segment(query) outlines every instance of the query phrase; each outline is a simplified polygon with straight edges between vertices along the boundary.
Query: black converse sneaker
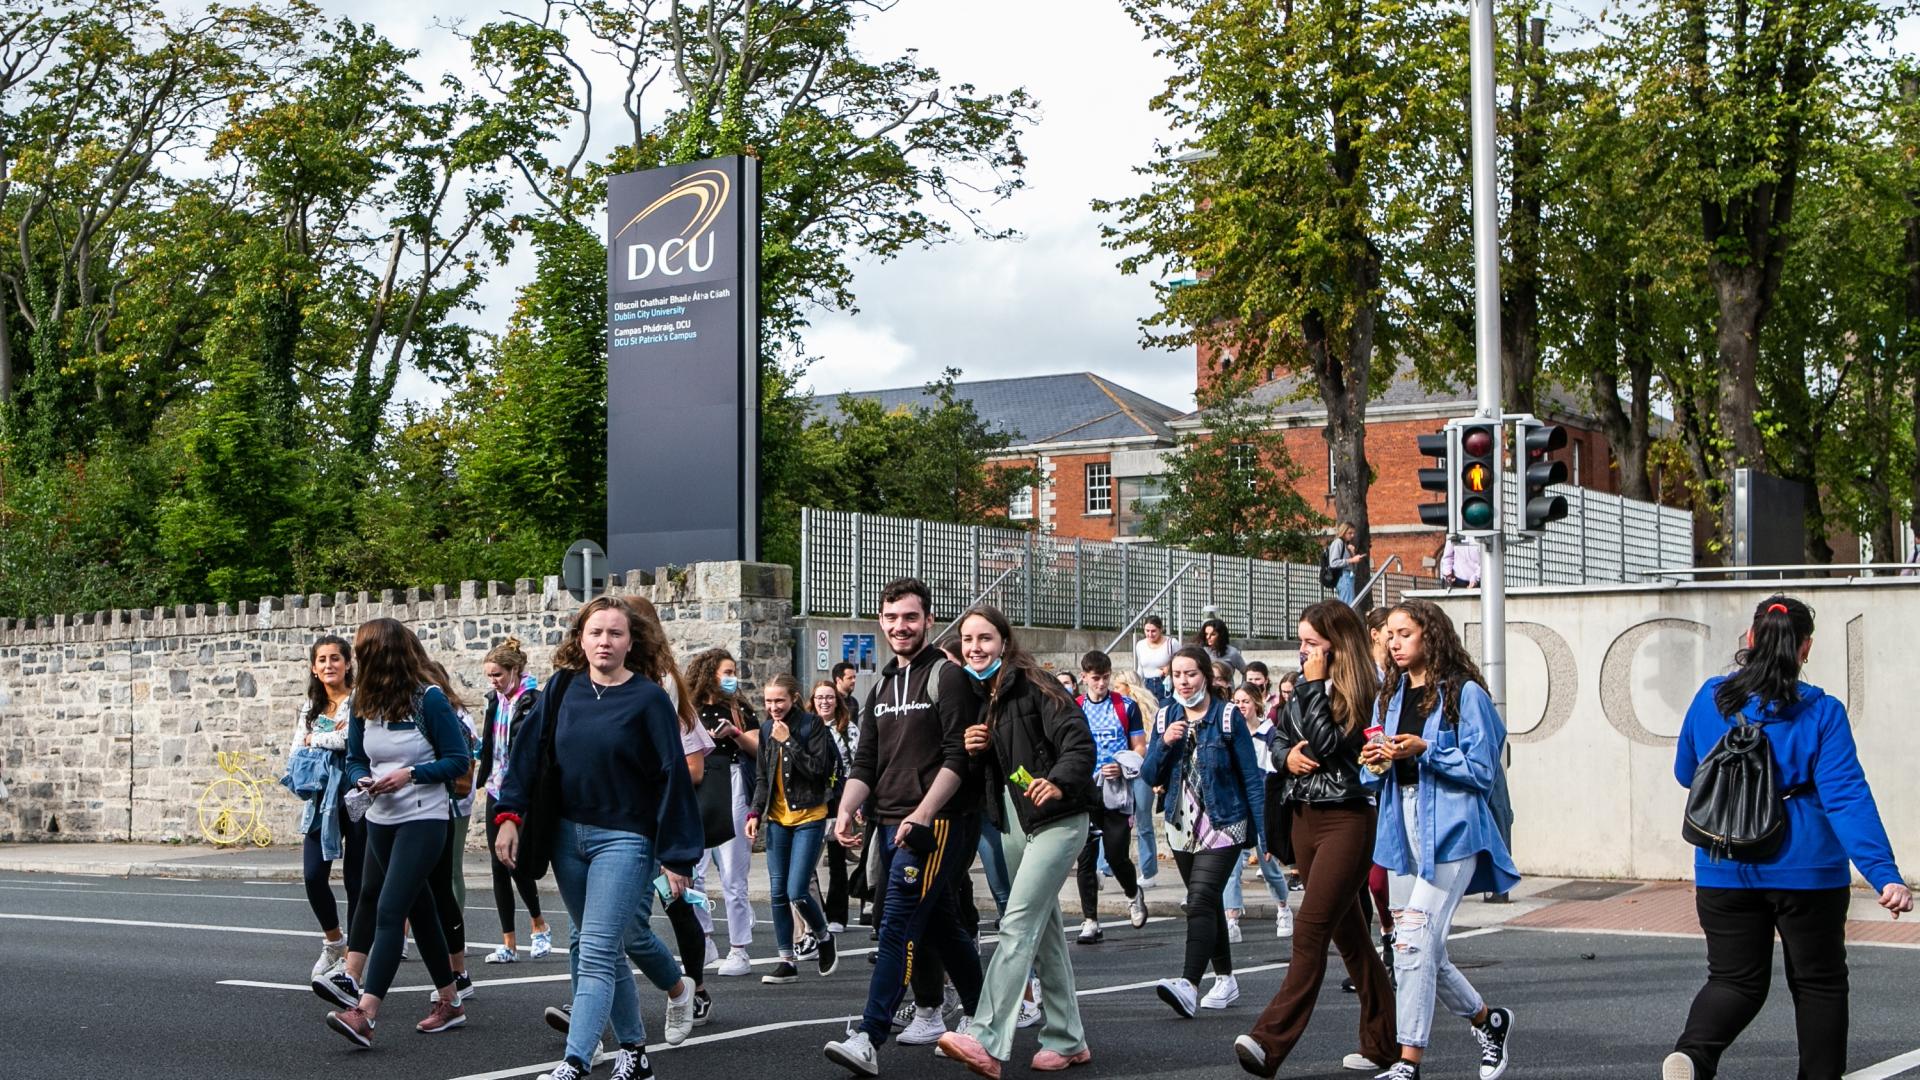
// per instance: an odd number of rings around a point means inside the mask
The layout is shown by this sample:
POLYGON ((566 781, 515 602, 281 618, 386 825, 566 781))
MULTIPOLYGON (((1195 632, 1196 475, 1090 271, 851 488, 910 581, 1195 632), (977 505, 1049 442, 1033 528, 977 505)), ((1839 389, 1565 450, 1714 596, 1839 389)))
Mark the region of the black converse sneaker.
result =
POLYGON ((1504 1008, 1490 1008, 1486 1023, 1472 1027, 1481 1048, 1479 1075, 1482 1080, 1496 1080, 1505 1073, 1509 1061, 1507 1047, 1513 1021, 1513 1012, 1504 1008))
POLYGON ((833 935, 830 933, 819 939, 816 958, 819 974, 823 976, 831 975, 837 967, 837 943, 833 935))
POLYGON ((648 1080, 655 1075, 643 1047, 622 1047, 615 1054, 612 1059, 612 1069, 609 1075, 609 1080, 648 1080))

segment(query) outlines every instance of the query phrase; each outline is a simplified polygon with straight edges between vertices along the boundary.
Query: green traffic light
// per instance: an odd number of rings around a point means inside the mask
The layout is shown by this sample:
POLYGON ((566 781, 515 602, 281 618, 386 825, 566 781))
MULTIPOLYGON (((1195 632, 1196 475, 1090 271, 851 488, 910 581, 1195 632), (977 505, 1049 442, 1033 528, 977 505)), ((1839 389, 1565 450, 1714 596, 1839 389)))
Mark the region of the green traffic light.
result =
POLYGON ((1462 523, 1468 528, 1483 529, 1491 526, 1493 519, 1493 508, 1491 502, 1485 499, 1468 499, 1462 503, 1460 512, 1462 523))

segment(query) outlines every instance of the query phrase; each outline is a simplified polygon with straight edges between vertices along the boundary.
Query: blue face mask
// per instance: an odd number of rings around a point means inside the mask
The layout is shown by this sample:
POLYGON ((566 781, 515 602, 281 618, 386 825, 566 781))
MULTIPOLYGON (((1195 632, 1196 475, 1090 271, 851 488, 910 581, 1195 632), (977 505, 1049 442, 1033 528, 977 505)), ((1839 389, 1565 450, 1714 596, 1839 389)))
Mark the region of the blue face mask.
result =
POLYGON ((977 681, 984 681, 991 678, 1000 670, 1003 662, 997 657, 988 668, 983 671, 976 671, 970 667, 966 668, 968 674, 977 681))
POLYGON ((719 679, 720 688, 723 693, 730 694, 736 693, 739 688, 739 682, 736 676, 724 676, 719 679))
POLYGON ((1203 686, 1190 697, 1175 697, 1179 704, 1186 708, 1196 708, 1207 699, 1208 693, 1203 686))

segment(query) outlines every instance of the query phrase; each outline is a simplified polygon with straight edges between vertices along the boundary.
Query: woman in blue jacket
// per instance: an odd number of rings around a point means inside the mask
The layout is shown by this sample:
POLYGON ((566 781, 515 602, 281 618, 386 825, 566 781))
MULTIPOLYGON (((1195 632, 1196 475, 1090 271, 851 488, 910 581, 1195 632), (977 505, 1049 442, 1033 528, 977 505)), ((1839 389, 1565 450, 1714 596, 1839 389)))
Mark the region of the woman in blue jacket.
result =
POLYGON ((1470 1023, 1481 1048, 1480 1078, 1494 1080, 1505 1073, 1512 1011, 1489 1006, 1447 955, 1447 941, 1456 910, 1465 893, 1507 892, 1520 880, 1497 825, 1492 800, 1501 780, 1501 755, 1507 733, 1476 667, 1447 615, 1430 601, 1406 600, 1391 609, 1383 631, 1390 661, 1379 701, 1381 735, 1362 750, 1363 782, 1380 790, 1374 861, 1387 870, 1395 935, 1396 1015, 1401 1058, 1375 1080, 1418 1080, 1438 1001, 1470 1023))
POLYGON ((1845 1073, 1848 1023, 1845 935, 1852 862, 1896 919, 1913 906, 1860 764, 1844 705, 1798 678, 1812 646, 1814 612, 1798 599, 1776 595, 1759 604, 1733 674, 1705 681, 1685 716, 1676 751, 1675 776, 1682 785, 1691 786, 1699 765, 1740 717, 1766 730, 1787 812, 1787 840, 1779 852, 1763 862, 1742 862, 1696 853, 1696 907, 1707 945, 1709 977, 1691 1007, 1685 1028, 1663 1066, 1663 1080, 1711 1080, 1725 1050, 1760 1011, 1771 983, 1773 938, 1777 932, 1786 954, 1788 979, 1795 1005, 1801 1080, 1837 1080, 1845 1073))
POLYGON ((1163 808, 1170 848, 1187 890, 1184 907, 1188 920, 1185 959, 1181 977, 1159 981, 1155 990, 1181 1017, 1192 1018, 1198 1008, 1225 1009, 1239 999, 1223 905, 1223 890, 1230 875, 1237 873, 1246 848, 1261 846, 1265 780, 1247 725, 1225 702, 1209 693, 1212 660, 1199 645, 1180 649, 1169 664, 1173 701, 1161 709, 1150 737, 1143 771, 1152 786, 1164 789, 1163 808), (1196 985, 1211 960, 1216 978, 1205 997, 1198 998, 1196 985))

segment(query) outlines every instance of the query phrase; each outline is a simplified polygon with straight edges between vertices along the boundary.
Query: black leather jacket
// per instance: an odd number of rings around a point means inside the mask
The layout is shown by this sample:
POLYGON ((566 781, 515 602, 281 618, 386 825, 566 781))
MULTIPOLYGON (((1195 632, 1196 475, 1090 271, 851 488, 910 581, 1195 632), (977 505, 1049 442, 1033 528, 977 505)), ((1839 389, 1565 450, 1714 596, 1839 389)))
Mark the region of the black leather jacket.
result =
POLYGON ((756 781, 751 803, 752 814, 764 817, 771 801, 776 758, 784 798, 789 809, 798 812, 828 804, 839 758, 829 729, 815 715, 795 710, 787 719, 789 739, 783 743, 773 739, 771 722, 761 724, 756 781))
POLYGON ((1012 801, 1024 832, 1030 833, 1047 822, 1087 812, 1101 803, 1093 778, 1097 750, 1083 712, 1073 700, 1038 687, 1022 670, 1004 668, 999 677, 1003 684, 998 699, 988 706, 984 684, 972 683, 983 704, 980 722, 990 725, 991 746, 974 756, 985 772, 985 816, 1004 833, 1008 830, 1001 794, 1010 786, 1009 777, 1023 766, 1034 779, 1047 779, 1062 792, 1062 797, 1037 807, 1021 791, 1014 789, 1012 801))
POLYGON ((1325 680, 1298 682, 1295 693, 1279 716, 1271 746, 1272 762, 1282 780, 1283 797, 1287 802, 1327 804, 1366 800, 1370 793, 1360 780, 1359 753, 1366 741, 1362 727, 1347 733, 1334 718, 1325 680), (1308 744, 1306 754, 1320 764, 1318 769, 1304 776, 1294 776, 1285 767, 1289 750, 1303 741, 1308 744))

